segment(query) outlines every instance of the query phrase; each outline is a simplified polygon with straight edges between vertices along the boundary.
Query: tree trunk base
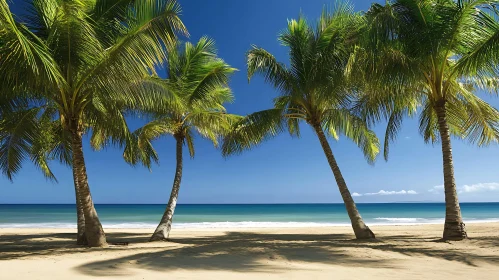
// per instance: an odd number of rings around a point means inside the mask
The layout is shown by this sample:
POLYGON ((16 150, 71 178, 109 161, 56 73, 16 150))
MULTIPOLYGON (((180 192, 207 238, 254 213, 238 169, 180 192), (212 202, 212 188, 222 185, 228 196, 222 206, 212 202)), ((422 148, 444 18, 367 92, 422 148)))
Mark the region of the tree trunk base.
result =
POLYGON ((445 222, 444 227, 443 240, 447 240, 458 241, 463 240, 468 238, 465 226, 466 225, 462 222, 445 222))
MULTIPOLYGON (((89 235, 87 230, 86 232, 86 237, 88 244, 86 244, 90 247, 108 247, 108 244, 106 240, 106 237, 102 229, 103 228, 98 228, 98 231, 90 235, 89 235)), ((87 229, 90 228, 88 225, 86 227, 87 229)))
POLYGON ((151 237, 149 240, 149 242, 168 242, 169 240, 168 238, 156 237, 151 237))
POLYGON ((150 237, 149 242, 156 242, 160 241, 164 242, 169 241, 168 236, 169 235, 166 235, 162 232, 156 232, 150 237))
POLYGON ((102 242, 91 243, 89 240, 86 245, 86 246, 90 247, 99 248, 105 248, 109 247, 109 245, 106 241, 102 242))
POLYGON ((355 235, 357 240, 363 240, 374 239, 376 238, 374 233, 371 231, 369 227, 365 226, 365 228, 361 229, 354 230, 355 235))
POLYGON ((77 236, 77 245, 88 245, 88 242, 85 232, 82 234, 77 236))
POLYGON ((169 241, 168 237, 164 237, 163 235, 159 234, 153 234, 153 237, 152 235, 150 239, 149 237, 149 242, 156 242, 160 241, 165 242, 169 241))

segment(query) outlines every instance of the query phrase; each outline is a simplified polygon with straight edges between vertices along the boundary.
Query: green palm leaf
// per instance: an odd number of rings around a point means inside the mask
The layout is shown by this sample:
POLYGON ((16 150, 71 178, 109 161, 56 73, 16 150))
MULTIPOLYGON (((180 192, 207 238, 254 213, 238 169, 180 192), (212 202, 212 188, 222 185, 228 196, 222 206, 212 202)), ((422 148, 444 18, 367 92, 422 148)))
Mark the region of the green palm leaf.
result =
MULTIPOLYGON (((30 158, 31 154, 31 147, 36 140, 41 137, 41 132, 39 124, 36 117, 40 110, 40 108, 31 108, 33 109, 19 110, 3 117, 0 121, 0 168, 3 174, 6 175, 9 180, 13 180, 13 176, 20 171, 23 161, 30 158)), ((47 170, 43 160, 37 160, 36 162, 41 168, 47 170)), ((52 172, 43 172, 46 174, 52 172)))

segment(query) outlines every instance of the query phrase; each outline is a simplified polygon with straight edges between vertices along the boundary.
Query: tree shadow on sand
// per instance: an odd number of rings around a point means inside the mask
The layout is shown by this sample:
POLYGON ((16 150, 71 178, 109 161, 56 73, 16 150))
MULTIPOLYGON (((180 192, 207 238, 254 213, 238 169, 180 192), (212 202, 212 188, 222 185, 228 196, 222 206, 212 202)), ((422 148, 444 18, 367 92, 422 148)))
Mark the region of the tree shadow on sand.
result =
MULTIPOLYGON (((110 250, 107 248, 92 248, 76 245, 76 233, 41 233, 39 234, 0 234, 0 260, 7 260, 30 257, 59 255, 81 253, 90 251, 103 251, 110 250)), ((148 240, 141 234, 136 235, 128 233, 113 233, 108 235, 108 240, 110 243, 121 242, 144 243, 148 240)))
MULTIPOLYGON (((424 256, 459 262, 472 266, 477 266, 481 263, 499 265, 499 254, 491 255, 476 254, 464 249, 457 243, 441 243, 435 246, 434 241, 409 235, 397 236, 386 236, 374 241, 364 241, 352 240, 350 235, 334 234, 266 234, 246 232, 227 232, 226 235, 189 238, 178 238, 170 240, 169 245, 179 247, 159 248, 157 252, 140 253, 104 261, 91 262, 76 268, 80 273, 93 276, 127 275, 127 268, 135 268, 162 271, 166 271, 178 269, 203 270, 227 270, 241 272, 272 272, 277 273, 291 267, 275 266, 277 260, 281 263, 294 263, 301 262, 359 267, 382 268, 399 268, 399 259, 376 256, 377 251, 388 251, 395 252, 408 256, 424 256), (363 254, 351 254, 351 250, 365 250, 363 254)), ((496 242, 496 238, 465 241, 471 243, 475 246, 490 246, 496 242)))
MULTIPOLYGON (((127 275, 127 267, 165 271, 174 269, 227 270, 241 272, 279 272, 280 268, 273 265, 273 262, 302 262, 332 264, 339 264, 349 266, 392 267, 386 260, 369 258, 354 258, 348 254, 347 248, 330 247, 334 242, 348 241, 360 245, 365 242, 349 240, 350 235, 332 234, 328 235, 284 234, 261 234, 246 232, 227 232, 226 235, 189 238, 176 238, 167 242, 172 246, 176 245, 179 247, 167 249, 163 247, 158 252, 150 253, 141 253, 110 260, 89 263, 76 268, 81 273, 94 276, 127 275)), ((162 243, 152 243, 160 245, 162 243)))
POLYGON ((227 232, 221 235, 183 238, 175 238, 167 242, 148 243, 149 234, 111 233, 107 234, 109 243, 122 242, 130 242, 130 246, 112 246, 102 249, 80 247, 74 244, 74 234, 60 233, 54 234, 0 235, 0 260, 30 257, 62 255, 86 252, 106 252, 118 249, 123 252, 120 257, 102 261, 92 261, 75 268, 81 274, 93 276, 112 276, 129 275, 129 269, 142 269, 160 271, 169 271, 178 269, 201 270, 227 270, 241 272, 269 272, 278 273, 293 267, 285 264, 310 263, 373 268, 401 268, 400 261, 402 256, 427 257, 459 262, 474 267, 484 263, 499 265, 499 250, 490 250, 499 244, 497 236, 479 238, 461 242, 445 243, 422 237, 410 235, 385 235, 374 241, 362 241, 352 240, 352 235, 336 234, 278 234, 243 232, 227 232), (386 251, 399 253, 401 257, 382 254, 386 251), (361 251, 354 254, 354 250, 361 251), (481 251, 480 248, 489 248, 481 251))

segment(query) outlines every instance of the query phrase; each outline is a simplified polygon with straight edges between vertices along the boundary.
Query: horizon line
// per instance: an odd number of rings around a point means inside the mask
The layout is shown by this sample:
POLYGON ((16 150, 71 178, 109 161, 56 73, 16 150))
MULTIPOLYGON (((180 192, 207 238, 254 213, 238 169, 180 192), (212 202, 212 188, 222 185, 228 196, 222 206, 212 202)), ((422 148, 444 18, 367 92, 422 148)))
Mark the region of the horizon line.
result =
MULTIPOLYGON (((318 203, 179 203, 176 205, 321 205, 340 204, 344 204, 343 202, 339 202, 325 203, 320 202, 318 203)), ((355 204, 445 204, 445 202, 431 201, 423 201, 405 202, 360 202, 355 204)), ((75 203, 0 203, 0 205, 71 205, 75 206, 75 203)), ((166 205, 166 203, 96 203, 93 205, 166 205)), ((481 202, 460 202, 460 204, 475 203, 499 203, 499 201, 485 201, 481 202)))

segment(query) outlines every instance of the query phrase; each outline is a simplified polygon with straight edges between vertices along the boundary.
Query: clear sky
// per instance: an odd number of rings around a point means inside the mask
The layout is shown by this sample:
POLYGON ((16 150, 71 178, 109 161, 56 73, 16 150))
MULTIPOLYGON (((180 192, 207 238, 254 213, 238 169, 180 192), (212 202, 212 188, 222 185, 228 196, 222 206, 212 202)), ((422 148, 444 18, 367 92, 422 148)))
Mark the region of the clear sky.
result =
MULTIPOLYGON (((248 152, 225 159, 209 142, 198 137, 196 141, 196 159, 190 159, 185 153, 184 172, 179 203, 329 203, 342 202, 332 173, 317 138, 309 127, 303 126, 301 139, 293 139, 284 134, 248 152)), ((312 0, 307 1, 295 0, 278 1, 266 0, 236 1, 230 0, 196 1, 180 0, 183 9, 182 18, 191 35, 190 41, 195 41, 205 34, 216 40, 220 56, 239 71, 232 77, 231 86, 236 98, 235 103, 227 106, 230 113, 245 114, 271 107, 276 92, 259 77, 254 78, 248 85, 245 67, 245 53, 253 43, 265 48, 285 63, 288 50, 277 43, 277 33, 286 27, 287 19, 296 18, 301 12, 311 20, 318 17, 323 6, 332 1, 312 0)), ((357 147, 346 138, 330 142, 346 181, 357 202, 443 201, 443 174, 440 145, 426 145, 418 132, 417 119, 407 119, 397 141, 392 147, 390 159, 386 162, 380 157, 374 166, 368 164, 357 147)), ((142 167, 131 167, 123 161, 120 150, 113 148, 98 152, 92 151, 85 138, 85 154, 90 185, 95 203, 167 203, 175 169, 174 141, 169 137, 158 140, 155 144, 160 157, 160 165, 153 167, 152 172, 142 167)), ((478 148, 458 139, 454 139, 453 146, 456 180, 462 201, 499 201, 499 147, 478 148)), ((60 183, 49 182, 27 161, 13 183, 0 176, 0 203, 74 203, 74 189, 71 169, 56 164, 52 166, 60 183)), ((370 1, 355 0, 356 10, 367 10, 370 1)), ((382 123, 374 129, 382 140, 384 128, 382 123)), ((15 12, 20 12, 22 8, 18 0, 11 5, 15 12)), ((499 98, 485 97, 487 101, 498 107, 499 98)))

